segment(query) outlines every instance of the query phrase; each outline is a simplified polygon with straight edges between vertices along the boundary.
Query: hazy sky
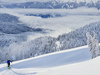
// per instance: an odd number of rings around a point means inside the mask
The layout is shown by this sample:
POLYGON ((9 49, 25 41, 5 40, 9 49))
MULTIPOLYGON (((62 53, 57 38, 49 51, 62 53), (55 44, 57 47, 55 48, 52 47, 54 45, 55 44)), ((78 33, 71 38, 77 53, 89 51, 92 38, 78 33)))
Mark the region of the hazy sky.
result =
POLYGON ((42 1, 40 2, 49 1, 51 0, 0 0, 2 2, 7 2, 14 3, 18 2, 18 3, 22 2, 26 2, 35 1, 42 1))
MULTIPOLYGON (((51 1, 51 0, 0 0, 1 2, 6 2, 6 3, 20 3, 20 2, 40 1, 40 2, 51 1)), ((75 0, 57 0, 57 1, 75 1, 75 0)), ((85 1, 85 0, 76 0, 77 2, 80 2, 80 1, 85 1)), ((90 2, 91 0, 86 0, 87 2, 90 2)), ((92 0, 92 1, 94 1, 94 2, 98 0, 92 0)), ((53 1, 53 0, 52 0, 53 1)))

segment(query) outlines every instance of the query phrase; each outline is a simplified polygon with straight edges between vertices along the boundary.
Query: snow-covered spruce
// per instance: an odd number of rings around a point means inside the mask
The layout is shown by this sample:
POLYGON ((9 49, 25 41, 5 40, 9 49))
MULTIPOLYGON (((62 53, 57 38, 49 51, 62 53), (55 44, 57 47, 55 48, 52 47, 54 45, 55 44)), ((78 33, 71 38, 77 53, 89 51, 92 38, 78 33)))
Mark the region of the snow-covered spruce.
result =
POLYGON ((92 55, 92 59, 98 56, 100 52, 98 40, 97 39, 96 40, 97 36, 94 31, 94 36, 92 37, 88 32, 86 33, 87 39, 87 43, 90 49, 90 51, 92 55))
MULTIPOLYGON (((98 35, 96 36, 100 37, 100 22, 94 22, 96 23, 92 23, 81 28, 66 34, 60 35, 56 38, 50 37, 43 37, 37 38, 33 40, 25 42, 20 43, 16 42, 18 43, 14 42, 12 43, 8 46, 0 47, 1 49, 0 48, 1 53, 0 53, 2 57, 2 53, 4 57, 0 58, 1 62, 5 61, 6 59, 11 58, 13 60, 18 60, 27 58, 36 56, 49 53, 57 51, 62 50, 73 48, 82 46, 87 45, 87 41, 86 34, 88 31, 92 36, 93 31, 98 35), (10 53, 10 54, 7 53, 11 52, 10 53), (12 48, 15 47, 17 48, 12 48)), ((11 41, 13 40, 11 39, 10 39, 11 41)), ((99 41, 100 43, 100 38, 99 41)), ((6 42, 9 43, 11 42, 6 42)))

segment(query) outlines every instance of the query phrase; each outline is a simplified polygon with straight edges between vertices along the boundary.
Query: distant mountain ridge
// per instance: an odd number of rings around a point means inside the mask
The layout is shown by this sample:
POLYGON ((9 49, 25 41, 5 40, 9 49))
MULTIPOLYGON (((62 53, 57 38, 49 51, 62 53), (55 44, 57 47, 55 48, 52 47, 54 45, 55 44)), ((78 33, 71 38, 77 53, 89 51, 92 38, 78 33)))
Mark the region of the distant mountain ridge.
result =
POLYGON ((91 1, 89 2, 83 1, 85 2, 81 1, 83 2, 72 1, 74 2, 70 1, 66 2, 62 2, 54 0, 52 1, 44 2, 40 2, 36 1, 30 2, 19 3, 7 4, 0 4, 0 8, 32 8, 45 9, 72 9, 84 6, 89 7, 97 7, 95 8, 100 9, 100 1, 99 0, 96 2, 91 1))
POLYGON ((17 34, 25 32, 44 32, 44 29, 40 28, 31 28, 27 26, 24 24, 20 24, 20 20, 19 22, 18 17, 12 15, 6 14, 0 14, 0 32, 8 34, 17 34))

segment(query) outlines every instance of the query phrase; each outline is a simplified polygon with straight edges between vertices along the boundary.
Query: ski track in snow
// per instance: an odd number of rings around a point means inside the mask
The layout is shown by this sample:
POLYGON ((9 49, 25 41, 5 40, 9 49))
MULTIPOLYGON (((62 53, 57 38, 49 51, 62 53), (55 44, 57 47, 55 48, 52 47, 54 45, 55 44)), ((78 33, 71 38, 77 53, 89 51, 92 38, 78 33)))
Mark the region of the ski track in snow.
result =
POLYGON ((1 65, 0 70, 0 75, 39 75, 37 74, 41 75, 45 75, 41 73, 45 73, 49 71, 49 72, 52 71, 57 67, 59 68, 60 66, 69 65, 77 63, 86 61, 91 59, 91 55, 87 47, 88 46, 83 46, 85 47, 81 47, 73 49, 62 51, 52 53, 39 56, 32 58, 27 59, 18 61, 11 63, 11 67, 10 71, 9 68, 8 70, 6 66, 8 65, 5 64, 1 65))

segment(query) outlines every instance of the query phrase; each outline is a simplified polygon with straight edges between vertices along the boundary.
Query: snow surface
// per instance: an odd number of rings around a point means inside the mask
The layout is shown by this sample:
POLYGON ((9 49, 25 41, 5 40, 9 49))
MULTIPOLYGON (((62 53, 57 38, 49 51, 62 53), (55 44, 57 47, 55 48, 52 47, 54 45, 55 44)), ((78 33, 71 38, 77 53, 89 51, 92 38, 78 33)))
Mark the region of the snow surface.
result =
POLYGON ((39 56, 32 58, 27 59, 14 62, 11 63, 11 69, 9 70, 7 69, 7 65, 5 64, 0 65, 0 75, 62 75, 60 74, 64 75, 68 74, 69 75, 95 75, 94 73, 95 73, 98 75, 100 74, 99 71, 100 67, 99 66, 99 62, 100 58, 95 58, 97 59, 89 60, 91 59, 91 55, 87 46, 83 46, 85 47, 81 47, 68 50, 61 51, 53 53, 48 54, 40 56, 39 56), (99 73, 96 73, 97 71, 99 73))
MULTIPOLYGON (((0 65, 0 75, 62 75, 60 74, 64 75, 68 74, 69 75, 100 75, 99 71, 100 67, 99 66, 99 62, 100 58, 99 57, 95 59, 91 60, 91 55, 87 46, 85 46, 83 47, 77 48, 69 50, 56 52, 54 53, 44 55, 32 58, 19 61, 13 62, 11 65, 11 70, 9 70, 7 69, 7 65, 5 64, 0 65)), ((37 36, 43 36, 47 35, 52 36, 57 36, 63 33, 67 33, 71 31, 84 26, 87 24, 98 21, 100 20, 100 16, 99 15, 100 11, 95 9, 95 8, 80 8, 71 10, 60 9, 56 10, 52 9, 53 10, 41 9, 5 9, 0 9, 0 13, 8 13, 19 17, 19 20, 23 23, 27 24, 27 26, 34 28, 40 28, 51 29, 52 31, 53 32, 47 31, 50 33, 46 34, 37 34, 37 33, 33 35, 32 33, 27 33, 31 35, 29 36, 28 37, 28 41, 31 40, 37 36), (27 16, 24 14, 32 14, 30 13, 39 14, 48 14, 54 13, 58 14, 58 13, 62 15, 61 17, 45 18, 38 17, 34 16, 27 16)), ((56 44, 59 45, 59 43, 56 44)))
POLYGON ((54 68, 44 72, 42 72, 36 75, 100 75, 100 62, 99 64, 100 60, 100 57, 96 57, 98 58, 92 60, 80 63, 68 65, 63 66, 54 68))

